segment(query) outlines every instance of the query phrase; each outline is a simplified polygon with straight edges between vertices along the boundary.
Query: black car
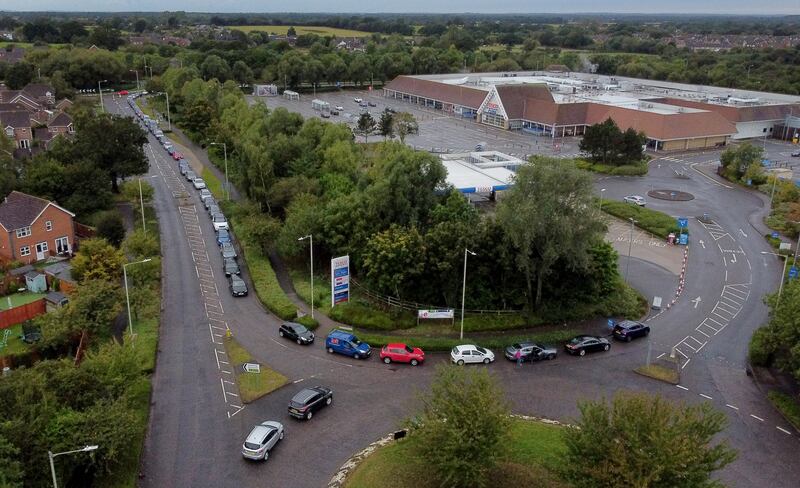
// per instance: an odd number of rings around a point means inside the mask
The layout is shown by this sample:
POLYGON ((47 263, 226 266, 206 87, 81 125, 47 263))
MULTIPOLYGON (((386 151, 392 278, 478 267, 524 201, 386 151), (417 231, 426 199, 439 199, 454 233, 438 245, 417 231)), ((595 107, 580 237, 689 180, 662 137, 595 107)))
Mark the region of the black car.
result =
POLYGON ((796 152, 792 152, 791 155, 793 157, 800 157, 800 151, 794 151, 796 152))
POLYGON ((375 107, 377 106, 374 102, 370 101, 368 101, 368 106, 371 107, 375 107))
POLYGON ((633 339, 639 337, 645 337, 650 333, 650 328, 640 322, 625 320, 614 325, 613 336, 617 339, 629 342, 633 339))
POLYGON ((521 359, 524 361, 535 362, 535 361, 556 359, 557 354, 557 350, 553 347, 544 346, 544 345, 532 342, 522 342, 506 347, 504 354, 506 358, 512 361, 516 361, 516 352, 521 350, 521 359))
POLYGON ((573 338, 565 344, 565 350, 570 354, 583 356, 588 352, 608 351, 610 348, 610 344, 608 340, 601 337, 585 335, 581 335, 573 338))
POLYGON ((248 290, 245 282, 239 276, 235 275, 230 275, 230 288, 231 292, 234 297, 240 297, 247 296, 248 290))
POLYGON ((332 390, 328 388, 319 386, 309 388, 305 388, 296 394, 291 400, 288 407, 289 415, 298 418, 308 420, 312 418, 314 412, 332 403, 332 390))
POLYGON ((313 343, 315 335, 304 326, 300 324, 292 322, 286 322, 279 327, 279 336, 295 341, 300 345, 307 345, 313 343))
POLYGON ((224 261, 223 266, 226 276, 236 275, 240 275, 240 269, 235 259, 231 258, 225 258, 224 261))

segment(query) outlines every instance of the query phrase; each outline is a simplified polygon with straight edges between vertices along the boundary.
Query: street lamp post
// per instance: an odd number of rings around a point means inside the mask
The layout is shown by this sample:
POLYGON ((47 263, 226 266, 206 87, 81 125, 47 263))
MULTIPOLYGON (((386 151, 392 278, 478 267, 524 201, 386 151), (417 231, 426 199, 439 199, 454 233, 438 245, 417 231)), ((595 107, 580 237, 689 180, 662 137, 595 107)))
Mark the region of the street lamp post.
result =
POLYGON ((125 287, 126 300, 127 308, 127 312, 129 327, 129 335, 133 336, 130 302, 129 297, 128 285, 127 278, 127 266, 135 264, 145 263, 151 261, 151 258, 147 258, 140 261, 129 263, 123 264, 124 283, 125 287))
POLYGON ((786 273, 786 269, 788 264, 788 256, 786 256, 779 254, 765 251, 761 251, 761 254, 765 255, 768 254, 784 258, 784 264, 781 275, 780 279, 778 297, 776 303, 776 311, 779 306, 782 292, 783 284, 785 280, 786 273))
POLYGON ((310 267, 311 289, 311 318, 314 319, 314 284, 313 261, 313 234, 308 235, 303 237, 298 238, 298 241, 302 241, 309 238, 310 244, 310 267))
POLYGON ((599 211, 602 212, 602 204, 603 192, 607 191, 605 190, 607 189, 604 188, 600 189, 599 207, 599 211))
POLYGON ((462 303, 461 312, 460 335, 460 339, 464 340, 463 339, 464 325, 465 303, 465 290, 466 282, 467 260, 468 253, 474 256, 478 255, 476 253, 465 248, 464 253, 464 268, 462 286, 462 303))
POLYGON ((109 80, 99 80, 98 83, 98 91, 100 102, 102 112, 105 112, 104 104, 103 100, 102 93, 101 83, 105 83, 109 80))
POLYGON ((164 92, 166 99, 166 104, 168 120, 168 130, 171 131, 171 125, 170 108, 168 92, 164 92))
POLYGON ((147 234, 146 233, 146 228, 145 217, 143 201, 142 184, 142 178, 138 178, 139 191, 140 195, 140 201, 141 213, 143 228, 143 233, 147 234))
POLYGON ((48 455, 49 459, 54 488, 58 488, 56 472, 55 473, 54 459, 55 457, 63 455, 76 453, 81 452, 88 452, 96 450, 100 446, 94 445, 88 445, 80 449, 69 451, 57 453, 53 453, 50 451, 48 451, 48 455))
POLYGON ((229 183, 228 173, 227 152, 227 147, 226 143, 218 143, 214 142, 209 145, 222 145, 224 150, 224 162, 225 176, 225 180, 226 200, 230 200, 229 183))
POLYGON ((136 81, 137 91, 140 91, 140 85, 138 73, 138 70, 129 70, 129 72, 134 72, 136 76, 136 81))
POLYGON ((626 283, 628 282, 629 270, 631 255, 633 236, 634 225, 637 221, 632 218, 629 218, 631 225, 630 229, 629 246, 628 255, 626 265, 625 279, 626 283))

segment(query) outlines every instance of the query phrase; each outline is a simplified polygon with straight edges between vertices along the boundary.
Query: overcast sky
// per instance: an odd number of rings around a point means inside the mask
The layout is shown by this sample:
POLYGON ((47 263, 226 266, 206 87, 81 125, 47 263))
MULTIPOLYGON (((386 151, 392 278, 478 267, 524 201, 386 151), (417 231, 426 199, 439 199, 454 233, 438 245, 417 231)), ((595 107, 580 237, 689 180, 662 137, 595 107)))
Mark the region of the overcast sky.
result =
POLYGON ((361 0, 295 0, 291 1, 223 0, 40 0, 34 1, 4 0, 1 9, 27 11, 33 10, 76 11, 161 11, 168 9, 172 11, 213 12, 345 12, 359 13, 392 12, 457 13, 467 12, 488 13, 543 13, 610 12, 641 13, 705 13, 728 14, 800 14, 800 0, 775 0, 764 2, 749 0, 674 0, 667 1, 643 0, 568 0, 564 1, 544 0, 437 0, 433 2, 426 0, 367 1, 361 0))

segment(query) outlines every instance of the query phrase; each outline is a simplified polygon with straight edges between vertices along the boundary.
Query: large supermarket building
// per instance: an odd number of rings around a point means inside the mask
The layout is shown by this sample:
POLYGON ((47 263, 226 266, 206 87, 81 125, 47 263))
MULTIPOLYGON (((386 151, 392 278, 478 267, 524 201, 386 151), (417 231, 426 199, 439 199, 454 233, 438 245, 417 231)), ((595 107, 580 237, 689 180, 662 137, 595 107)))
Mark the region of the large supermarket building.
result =
POLYGON ((645 133, 649 150, 670 151, 724 146, 732 139, 769 138, 796 139, 800 129, 800 97, 777 94, 579 73, 526 72, 522 73, 489 73, 399 76, 383 87, 383 96, 449 113, 454 116, 472 119, 479 123, 510 130, 518 130, 551 137, 581 136, 589 126, 611 118, 623 129, 632 128, 645 133))

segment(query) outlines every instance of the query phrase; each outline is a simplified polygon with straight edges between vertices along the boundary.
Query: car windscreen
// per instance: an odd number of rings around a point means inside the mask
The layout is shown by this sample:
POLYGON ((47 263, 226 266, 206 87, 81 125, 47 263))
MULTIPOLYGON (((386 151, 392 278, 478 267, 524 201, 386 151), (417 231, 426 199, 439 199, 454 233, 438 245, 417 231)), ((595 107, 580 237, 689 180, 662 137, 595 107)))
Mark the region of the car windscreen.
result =
POLYGON ((476 350, 483 354, 487 354, 487 350, 481 347, 476 347, 476 350))
POLYGON ((517 350, 522 349, 522 345, 518 343, 515 343, 510 347, 517 350))
POLYGON ((248 442, 245 442, 244 444, 245 448, 252 450, 256 450, 260 449, 261 446, 257 444, 248 442))
POLYGON ((584 338, 580 337, 577 337, 572 339, 568 342, 571 344, 578 344, 582 342, 583 342, 584 338))
POLYGON ((293 328, 296 334, 300 335, 305 333, 309 331, 304 326, 300 325, 297 325, 293 327, 293 328))
POLYGON ((406 345, 405 347, 405 351, 409 353, 413 353, 414 351, 410 346, 406 345))

